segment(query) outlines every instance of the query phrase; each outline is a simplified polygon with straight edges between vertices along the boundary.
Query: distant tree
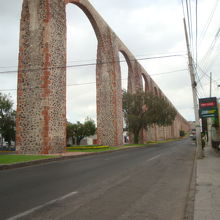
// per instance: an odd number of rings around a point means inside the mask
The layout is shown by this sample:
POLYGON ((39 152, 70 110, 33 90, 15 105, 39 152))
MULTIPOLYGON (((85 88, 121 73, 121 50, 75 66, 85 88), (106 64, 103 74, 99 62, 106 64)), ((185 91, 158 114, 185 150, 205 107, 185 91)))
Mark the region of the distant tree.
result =
POLYGON ((11 141, 14 141, 15 139, 15 119, 16 113, 13 109, 13 103, 7 95, 4 95, 0 93, 0 133, 5 140, 6 141, 9 143, 9 147, 11 145, 11 141))
POLYGON ((84 124, 78 121, 74 124, 68 122, 67 125, 67 137, 72 137, 74 140, 74 136, 75 137, 77 145, 80 145, 81 140, 84 138, 95 134, 96 130, 95 123, 92 119, 87 117, 84 123, 84 124))
POLYGON ((72 143, 74 143, 74 126, 71 122, 67 122, 66 133, 66 135, 67 141, 70 137, 72 139, 72 143))
POLYGON ((123 90, 123 109, 124 117, 127 128, 129 132, 133 133, 134 137, 134 143, 139 143, 139 134, 141 129, 148 129, 151 125, 156 124, 160 126, 166 126, 171 125, 174 120, 176 116, 176 110, 163 98, 152 94, 139 91, 135 94, 131 94, 123 90))

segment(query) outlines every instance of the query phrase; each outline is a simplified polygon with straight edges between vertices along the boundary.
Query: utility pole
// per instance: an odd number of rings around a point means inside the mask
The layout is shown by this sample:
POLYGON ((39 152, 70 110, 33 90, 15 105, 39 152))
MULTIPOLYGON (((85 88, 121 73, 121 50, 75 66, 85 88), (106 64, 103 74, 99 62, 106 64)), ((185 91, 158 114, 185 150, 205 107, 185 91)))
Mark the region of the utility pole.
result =
MULTIPOLYGON (((207 142, 209 148, 210 146, 211 148, 211 142, 212 136, 211 132, 212 122, 212 118, 210 117, 207 118, 207 122, 208 136, 208 144, 207 142)), ((210 72, 210 97, 212 97, 212 72, 210 72)))
POLYGON ((212 118, 210 117, 207 118, 207 123, 208 137, 208 142, 207 143, 208 147, 211 147, 212 145, 212 141, 211 143, 212 137, 212 132, 211 134, 212 124, 212 118))
POLYGON ((210 98, 212 95, 212 72, 210 72, 210 98))
POLYGON ((185 18, 183 18, 185 34, 187 50, 188 54, 188 64, 191 80, 192 90, 194 106, 194 110, 196 125, 196 140, 197 150, 196 148, 197 159, 199 159, 203 158, 203 154, 201 142, 201 134, 199 117, 198 110, 198 106, 197 91, 196 86, 197 88, 197 84, 195 80, 195 75, 193 65, 192 58, 190 50, 189 43, 188 35, 187 31, 185 18))

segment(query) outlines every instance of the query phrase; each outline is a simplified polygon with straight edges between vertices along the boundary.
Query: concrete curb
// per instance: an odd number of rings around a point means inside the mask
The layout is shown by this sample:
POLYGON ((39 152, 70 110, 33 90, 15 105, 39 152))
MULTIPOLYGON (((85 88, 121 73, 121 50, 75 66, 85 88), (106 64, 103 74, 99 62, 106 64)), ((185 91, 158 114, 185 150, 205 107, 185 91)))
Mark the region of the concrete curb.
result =
MULTIPOLYGON (((18 168, 27 167, 29 166, 42 164, 52 162, 77 158, 93 155, 103 154, 110 153, 118 151, 127 150, 129 150, 137 148, 142 148, 144 145, 143 146, 127 147, 122 148, 114 150, 105 151, 99 152, 86 152, 82 154, 76 155, 58 156, 58 157, 43 159, 31 161, 18 163, 2 165, 0 165, 0 171, 3 170, 13 169, 18 168)), ((152 146, 148 146, 146 147, 150 147, 152 146)))
POLYGON ((196 177, 197 159, 196 146, 195 148, 194 157, 192 170, 191 173, 188 189, 187 199, 186 202, 184 214, 184 220, 193 220, 194 218, 194 204, 195 200, 196 186, 196 177))
POLYGON ((30 161, 18 163, 10 164, 0 165, 0 170, 5 170, 17 168, 25 167, 29 166, 42 164, 52 162, 68 159, 71 159, 75 157, 80 157, 90 155, 88 154, 82 154, 80 155, 76 155, 64 156, 60 156, 52 158, 43 159, 30 161))

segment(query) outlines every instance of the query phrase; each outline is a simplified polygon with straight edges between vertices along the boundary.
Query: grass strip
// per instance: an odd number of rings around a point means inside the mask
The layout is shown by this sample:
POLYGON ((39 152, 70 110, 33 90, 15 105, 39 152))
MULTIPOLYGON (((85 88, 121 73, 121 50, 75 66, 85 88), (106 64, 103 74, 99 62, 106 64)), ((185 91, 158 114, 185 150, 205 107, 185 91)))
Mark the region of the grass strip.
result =
POLYGON ((132 147, 141 146, 139 147, 143 146, 146 146, 146 144, 126 144, 121 147, 132 147))
POLYGON ((173 141, 177 141, 181 139, 167 139, 167 140, 153 141, 148 141, 144 143, 147 144, 154 144, 165 143, 173 141))
POLYGON ((25 162, 37 160, 46 159, 55 157, 57 156, 52 156, 36 155, 0 155, 0 163, 1 165, 6 164, 11 164, 25 162))
POLYGON ((113 150, 117 149, 117 147, 106 147, 104 148, 94 148, 80 149, 71 149, 67 148, 67 152, 100 152, 104 151, 113 150))
POLYGON ((65 149, 70 150, 80 150, 95 149, 105 149, 110 147, 108 146, 93 146, 89 145, 87 146, 76 146, 68 147, 65 149))

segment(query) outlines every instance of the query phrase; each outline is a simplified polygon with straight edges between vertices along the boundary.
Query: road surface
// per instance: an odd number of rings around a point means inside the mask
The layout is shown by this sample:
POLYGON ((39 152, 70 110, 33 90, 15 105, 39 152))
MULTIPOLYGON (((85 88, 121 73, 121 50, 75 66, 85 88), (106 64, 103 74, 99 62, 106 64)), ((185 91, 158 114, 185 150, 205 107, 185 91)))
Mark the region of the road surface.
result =
POLYGON ((0 171, 0 219, 40 219, 44 220, 48 219, 92 220, 183 220, 192 169, 195 150, 195 146, 190 139, 182 139, 184 140, 154 145, 144 148, 132 149, 109 153, 89 156, 28 167, 10 170, 0 171))

